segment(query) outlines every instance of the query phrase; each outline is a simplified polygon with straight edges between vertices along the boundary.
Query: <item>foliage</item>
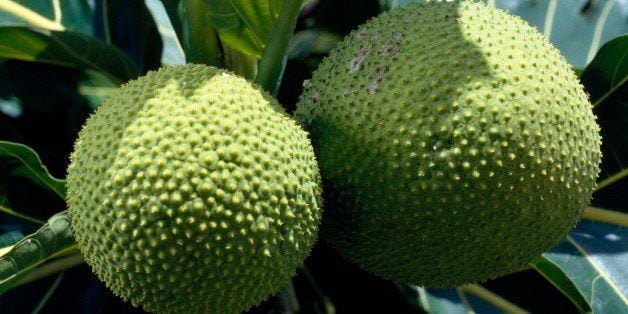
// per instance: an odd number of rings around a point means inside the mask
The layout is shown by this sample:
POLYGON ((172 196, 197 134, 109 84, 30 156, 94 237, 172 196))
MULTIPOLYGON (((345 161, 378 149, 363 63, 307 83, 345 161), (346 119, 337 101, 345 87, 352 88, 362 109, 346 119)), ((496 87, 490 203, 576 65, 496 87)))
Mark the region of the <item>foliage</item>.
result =
MULTIPOLYGON (((0 185, 0 295, 0 312, 61 311, 70 312, 127 311, 133 308, 112 295, 82 264, 80 259, 65 216, 64 180, 69 154, 79 129, 91 111, 120 84, 161 66, 187 62, 204 63, 230 69, 255 81, 275 94, 288 111, 292 110, 305 80, 339 39, 359 24, 390 6, 402 5, 411 1, 375 0, 318 1, 270 0, 229 1, 215 0, 149 0, 145 1, 87 0, 0 0, 0 185)), ((580 312, 617 313, 628 312, 628 240, 626 215, 628 200, 628 129, 628 42, 625 3, 618 1, 578 1, 579 7, 572 1, 491 0, 487 1, 517 14, 545 33, 576 69, 582 69, 580 79, 590 96, 602 131, 604 156, 598 188, 582 222, 555 249, 540 256, 524 271, 485 283, 443 290, 396 285, 365 273, 342 259, 324 243, 319 242, 293 281, 276 299, 271 299, 251 312, 297 311, 326 313, 355 311, 462 313, 472 311, 482 313, 529 311, 538 312, 580 312)))

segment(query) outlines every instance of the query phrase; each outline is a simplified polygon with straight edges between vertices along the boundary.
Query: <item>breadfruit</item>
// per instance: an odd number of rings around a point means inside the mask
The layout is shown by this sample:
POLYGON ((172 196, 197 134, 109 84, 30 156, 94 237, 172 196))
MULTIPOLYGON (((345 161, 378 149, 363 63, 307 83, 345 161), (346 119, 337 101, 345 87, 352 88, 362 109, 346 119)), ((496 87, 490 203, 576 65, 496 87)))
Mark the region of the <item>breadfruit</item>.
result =
POLYGON ((539 32, 518 18, 479 2, 444 2, 415 4, 381 14, 353 32, 322 62, 305 88, 294 115, 310 132, 321 171, 326 206, 321 227, 322 238, 335 247, 341 255, 373 273, 393 281, 435 287, 447 287, 486 280, 523 268, 534 258, 557 244, 575 224, 591 197, 599 170, 601 137, 587 95, 564 58, 539 32))
POLYGON ((287 283, 308 254, 316 238, 321 212, 320 179, 313 149, 305 131, 267 94, 243 79, 219 69, 198 65, 186 65, 162 69, 130 82, 119 89, 90 117, 81 131, 72 154, 67 179, 69 211, 71 225, 85 260, 110 289, 122 298, 153 312, 186 313, 233 313, 242 311, 262 301, 287 283))

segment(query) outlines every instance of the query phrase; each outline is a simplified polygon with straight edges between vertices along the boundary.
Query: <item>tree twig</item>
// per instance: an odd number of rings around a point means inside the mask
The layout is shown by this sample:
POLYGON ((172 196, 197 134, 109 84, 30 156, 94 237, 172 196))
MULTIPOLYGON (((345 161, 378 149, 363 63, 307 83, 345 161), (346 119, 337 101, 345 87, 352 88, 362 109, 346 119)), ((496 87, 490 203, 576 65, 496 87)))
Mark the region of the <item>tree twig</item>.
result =
POLYGON ((605 209, 593 207, 587 207, 584 212, 582 218, 584 219, 612 224, 617 225, 624 227, 628 227, 628 214, 623 213, 615 211, 605 209))
POLYGON ((471 285, 465 285, 461 287, 464 291, 469 293, 491 304, 501 310, 507 313, 519 314, 530 313, 500 296, 492 292, 481 286, 476 284, 471 285))

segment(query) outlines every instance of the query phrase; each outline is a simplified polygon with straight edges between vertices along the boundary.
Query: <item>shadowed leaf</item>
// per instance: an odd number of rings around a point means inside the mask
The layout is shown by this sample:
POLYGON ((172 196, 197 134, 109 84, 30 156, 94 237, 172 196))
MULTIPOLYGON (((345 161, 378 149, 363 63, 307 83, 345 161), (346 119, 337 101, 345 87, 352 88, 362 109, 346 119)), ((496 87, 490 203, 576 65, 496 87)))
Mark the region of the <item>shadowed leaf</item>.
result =
POLYGON ((566 296, 570 299, 580 312, 591 312, 592 310, 590 305, 572 281, 562 269, 551 261, 541 255, 529 264, 566 296))
POLYGON ((161 65, 162 41, 155 21, 143 1, 103 0, 104 31, 107 42, 112 43, 128 54, 143 74, 150 70, 157 70, 161 65))
POLYGON ((93 35, 94 31, 93 23, 94 17, 94 9, 89 0, 74 0, 70 1, 60 0, 54 1, 32 0, 22 0, 18 1, 11 0, 7 1, 0 1, 0 26, 18 26, 46 28, 46 25, 54 26, 50 30, 57 29, 60 27, 73 32, 78 32, 87 35, 93 35))
POLYGON ((628 313, 628 273, 624 270, 628 269, 628 230, 619 226, 589 221, 581 221, 578 225, 560 245, 550 252, 543 254, 544 258, 550 261, 567 275, 591 306, 595 313, 628 313))
POLYGON ((5 172, 3 177, 17 176, 27 178, 32 181, 53 191, 64 200, 65 197, 65 180, 54 178, 42 164, 40 159, 36 152, 30 148, 21 144, 3 141, 0 141, 0 160, 2 160, 3 166, 5 172))
POLYGON ((51 31, 21 27, 0 27, 0 57, 28 61, 45 63, 64 66, 86 68, 102 72, 117 83, 123 83, 140 75, 132 61, 120 50, 93 37, 77 33, 51 31))
POLYGON ((224 44, 235 50, 260 58, 262 54, 267 39, 278 16, 284 0, 215 0, 211 1, 205 0, 209 11, 209 17, 220 38, 224 44))
MULTIPOLYGON (((628 98, 625 97, 628 93, 628 34, 614 39, 604 45, 593 60, 584 70, 581 76, 581 80, 591 98, 594 108, 594 112, 598 119, 603 140, 602 147, 603 158, 602 163, 602 169, 599 180, 598 189, 602 189, 608 185, 612 184, 628 176, 628 172, 624 171, 628 163, 628 98)), ((625 187, 627 182, 622 182, 625 187)))

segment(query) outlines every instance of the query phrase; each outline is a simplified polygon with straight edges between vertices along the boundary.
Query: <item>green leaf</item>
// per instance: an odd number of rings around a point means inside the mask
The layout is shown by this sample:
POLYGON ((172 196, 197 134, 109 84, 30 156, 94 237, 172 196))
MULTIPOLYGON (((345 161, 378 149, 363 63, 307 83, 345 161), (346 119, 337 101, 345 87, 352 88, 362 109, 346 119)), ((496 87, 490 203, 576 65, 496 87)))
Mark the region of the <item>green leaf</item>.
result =
POLYGON ((464 314, 473 313, 502 313, 502 311, 481 299, 469 293, 465 292, 462 288, 442 289, 427 289, 422 287, 405 285, 407 286, 398 286, 401 292, 407 299, 417 310, 429 313, 464 314))
POLYGON ((214 28, 218 33, 222 43, 235 50, 254 56, 259 59, 262 55, 266 41, 279 15, 283 0, 205 0, 209 9, 209 17, 214 28))
POLYGON ((118 85, 99 72, 89 70, 85 70, 81 79, 78 83, 78 93, 87 99, 92 109, 94 109, 98 106, 116 90, 118 89, 118 85))
MULTIPOLYGON (((624 1, 608 0, 589 1, 567 0, 536 1, 530 0, 483 0, 487 2, 521 17, 537 28, 556 46, 573 66, 582 67, 590 61, 602 44, 617 36, 628 33, 628 3, 624 1)), ((417 0, 387 0, 389 7, 404 6, 411 2, 421 2, 417 0)))
POLYGON ((0 141, 0 159, 5 167, 9 168, 8 173, 4 176, 15 176, 24 177, 40 185, 48 188, 56 193, 60 198, 65 199, 65 181, 53 177, 42 163, 36 152, 27 146, 21 144, 3 141, 0 141))
POLYGON ((105 36, 108 43, 111 43, 127 53, 135 63, 142 73, 159 69, 161 64, 162 41, 153 18, 143 1, 107 0, 103 0, 103 15, 105 36))
POLYGON ((259 62, 259 69, 255 81, 274 96, 278 93, 285 68, 287 60, 286 54, 292 37, 303 2, 302 0, 288 0, 281 5, 277 20, 265 43, 265 48, 262 56, 259 62))
POLYGON ((155 5, 156 1, 152 1, 147 4, 148 8, 152 11, 155 9, 163 10, 166 14, 177 37, 179 38, 183 37, 183 32, 180 20, 179 19, 179 15, 178 10, 181 0, 160 0, 161 8, 155 5))
POLYGON ((0 257, 0 294, 4 293, 18 282, 22 278, 37 266, 50 259, 56 257, 73 248, 76 244, 70 228, 70 220, 65 211, 54 215, 49 219, 47 223, 34 233, 24 238, 14 245, 10 251, 0 257))
POLYGON ((133 63, 124 52, 93 37, 77 33, 52 31, 22 27, 0 27, 0 57, 72 67, 88 68, 102 72, 117 83, 123 83, 140 75, 133 63))
POLYGON ((500 8, 506 9, 528 21, 539 29, 562 53, 573 66, 583 67, 591 60, 601 45, 614 37, 628 32, 628 25, 625 21, 628 17, 628 5, 615 0, 581 1, 566 1, 562 0, 542 1, 518 1, 513 5, 513 1, 503 0, 496 0, 495 5, 500 8))
POLYGON ((606 101, 612 96, 620 91, 620 89, 625 88, 628 81, 628 35, 622 35, 604 44, 593 60, 583 71, 581 75, 582 82, 586 84, 587 91, 589 92, 591 100, 595 107, 600 104, 606 101))
POLYGON ((595 313, 628 313, 628 274, 626 270, 628 266, 628 229, 613 225, 602 223, 586 221, 581 221, 578 225, 560 245, 550 252, 543 254, 544 257, 558 267, 569 277, 591 306, 595 313))
POLYGON ((218 67, 222 67, 220 43, 217 35, 210 22, 208 2, 205 0, 182 0, 179 9, 179 18, 185 31, 183 33, 181 39, 187 62, 211 65, 218 67))
POLYGON ((591 306, 565 272, 550 260, 542 256, 532 261, 530 265, 538 272, 550 282, 568 298, 569 298, 581 313, 590 312, 592 311, 591 306))
POLYGON ((157 25, 160 36, 163 43, 162 59, 161 60, 162 65, 171 65, 184 64, 185 60, 184 53, 181 46, 179 38, 182 37, 181 32, 180 21, 178 20, 177 9, 179 0, 164 0, 162 1, 147 1, 146 5, 157 25))
POLYGON ((628 100, 626 96, 628 92, 628 35, 624 35, 610 41, 603 46, 593 60, 584 70, 581 76, 581 80, 594 105, 594 112, 598 119, 603 140, 602 148, 603 160, 598 189, 605 187, 628 176, 625 166, 628 165, 628 100))
POLYGON ((246 54, 240 51, 231 49, 227 47, 224 47, 223 52, 224 60, 224 64, 226 68, 231 70, 237 74, 249 80, 255 79, 258 72, 258 59, 251 55, 246 54))
POLYGON ((94 31, 93 23, 94 17, 94 9, 89 0, 74 0, 70 1, 56 0, 45 1, 41 0, 25 0, 15 1, 11 0, 9 1, 0 1, 0 26, 24 26, 54 30, 67 30, 82 33, 88 35, 93 35, 94 31))
POLYGON ((469 313, 469 309, 470 305, 465 304, 458 293, 456 289, 437 290, 431 291, 422 287, 412 286, 407 287, 411 291, 406 291, 405 294, 413 293, 414 296, 410 295, 413 299, 414 305, 419 309, 429 313, 449 313, 454 314, 459 313, 464 314, 469 313))

